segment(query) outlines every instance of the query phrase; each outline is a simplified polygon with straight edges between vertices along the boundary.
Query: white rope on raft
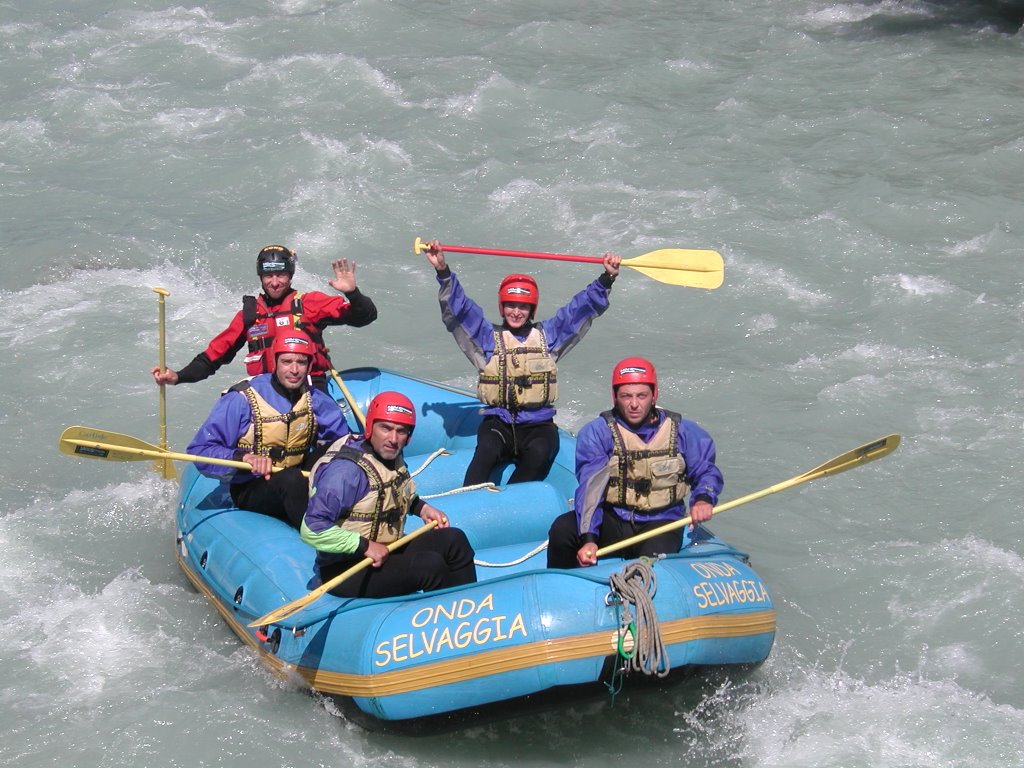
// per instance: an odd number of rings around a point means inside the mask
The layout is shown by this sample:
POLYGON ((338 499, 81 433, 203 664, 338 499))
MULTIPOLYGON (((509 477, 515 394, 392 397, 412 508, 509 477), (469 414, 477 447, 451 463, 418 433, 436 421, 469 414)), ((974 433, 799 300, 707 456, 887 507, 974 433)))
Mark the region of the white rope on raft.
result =
MULTIPOLYGON (((430 495, 421 496, 422 500, 431 499, 484 488, 495 488, 495 483, 489 481, 487 482, 468 486, 464 486, 447 491, 430 495)), ((415 477, 423 471, 438 457, 444 455, 446 456, 451 455, 445 448, 439 448, 429 455, 418 468, 410 473, 410 477, 415 477)))
POLYGON ((443 448, 439 448, 427 457, 419 468, 413 472, 411 472, 411 477, 415 477, 425 469, 436 458, 441 455, 451 455, 443 448))
POLYGON ((465 486, 434 494, 422 496, 419 498, 426 500, 449 496, 465 492, 474 490, 494 488, 495 484, 489 481, 487 482, 469 486, 465 486))
POLYGON ((502 568, 517 565, 531 558, 546 549, 548 545, 548 541, 546 540, 532 550, 518 559, 505 563, 492 563, 474 558, 474 565, 484 567, 502 568))
MULTIPOLYGON (((488 567, 501 568, 514 566, 526 561, 547 548, 548 544, 546 539, 531 551, 512 561, 505 563, 493 563, 475 559, 474 564, 481 567, 488 567)), ((424 501, 453 495, 465 492, 482 489, 496 489, 495 483, 489 481, 482 483, 465 486, 434 494, 420 496, 424 501)), ((426 458, 423 463, 418 469, 411 473, 411 477, 414 477, 424 470, 434 459, 441 455, 449 455, 443 448, 437 450, 426 458)))

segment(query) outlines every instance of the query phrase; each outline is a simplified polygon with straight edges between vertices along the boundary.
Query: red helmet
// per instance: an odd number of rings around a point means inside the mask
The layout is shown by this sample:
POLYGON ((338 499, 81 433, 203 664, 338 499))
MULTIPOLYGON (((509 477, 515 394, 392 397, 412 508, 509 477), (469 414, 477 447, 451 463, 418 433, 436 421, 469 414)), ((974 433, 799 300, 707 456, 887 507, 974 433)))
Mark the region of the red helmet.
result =
POLYGON ((281 245, 270 245, 263 248, 257 256, 257 273, 259 277, 284 272, 290 275, 294 275, 297 256, 293 250, 281 245))
POLYGON ((277 355, 288 353, 294 353, 308 356, 311 363, 315 353, 315 347, 312 341, 306 333, 294 328, 278 330, 271 347, 271 366, 276 369, 277 355))
POLYGON ((505 277, 501 282, 498 292, 499 313, 504 302, 513 302, 524 303, 532 305, 530 316, 531 321, 536 310, 539 300, 539 291, 537 283, 531 276, 523 274, 512 274, 505 277))
POLYGON ((629 357, 618 362, 615 366, 612 373, 612 383, 613 403, 617 386, 627 384, 646 384, 651 385, 654 403, 658 398, 658 386, 656 369, 650 361, 639 357, 629 357))
POLYGON ((370 438, 374 424, 378 421, 386 421, 406 425, 410 428, 410 434, 416 425, 416 413, 413 404, 406 396, 394 391, 386 391, 380 393, 372 400, 366 413, 365 426, 365 437, 370 438))

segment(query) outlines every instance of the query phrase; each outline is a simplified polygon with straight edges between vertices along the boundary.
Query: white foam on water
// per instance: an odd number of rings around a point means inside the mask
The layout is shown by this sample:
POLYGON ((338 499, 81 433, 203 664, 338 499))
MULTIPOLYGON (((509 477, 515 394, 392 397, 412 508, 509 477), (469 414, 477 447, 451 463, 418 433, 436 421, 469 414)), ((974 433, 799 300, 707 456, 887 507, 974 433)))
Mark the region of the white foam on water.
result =
POLYGON ((231 318, 224 307, 240 306, 240 289, 217 283, 205 263, 190 271, 177 265, 162 264, 142 269, 109 268, 101 265, 103 260, 89 254, 80 259, 72 255, 67 263, 59 266, 49 281, 14 292, 0 291, 0 314, 10 314, 17 307, 13 322, 0 327, 0 338, 16 356, 20 348, 42 344, 58 353, 89 354, 71 331, 76 326, 104 321, 116 324, 117 333, 108 335, 105 343, 124 346, 124 336, 133 337, 139 316, 152 316, 151 324, 138 330, 139 339, 145 342, 156 341, 158 297, 152 288, 161 286, 172 293, 165 301, 168 326, 173 335, 183 334, 201 345, 231 318), (110 295, 125 297, 125 301, 109 302, 110 295), (45 316, 49 322, 40 325, 33 318, 45 316))
MULTIPOLYGON (((280 55, 254 61, 249 72, 229 85, 229 90, 243 89, 247 91, 263 86, 278 87, 300 86, 315 91, 340 80, 348 83, 349 90, 363 86, 368 97, 381 97, 388 103, 398 106, 409 106, 401 87, 395 80, 365 59, 345 53, 320 54, 314 53, 292 54, 284 52, 280 55)), ((301 104, 300 97, 294 94, 290 97, 295 107, 301 104)))
POLYGON ((9 620, 0 629, 0 642, 25 662, 69 703, 82 706, 113 689, 124 695, 132 691, 138 675, 164 669, 167 638, 159 627, 175 623, 174 613, 184 607, 182 584, 153 583, 142 575, 139 568, 158 573, 169 570, 163 566, 139 561, 139 557, 167 558, 173 541, 170 499, 173 488, 150 474, 144 480, 90 491, 75 490, 62 499, 37 498, 30 505, 0 518, 0 535, 10 556, 0 567, 9 620), (140 546, 137 538, 147 538, 147 544, 140 546))
POLYGON ((164 132, 171 138, 179 140, 186 139, 197 139, 215 132, 225 124, 243 118, 244 112, 239 108, 229 108, 214 107, 210 108, 181 108, 160 112, 151 121, 152 125, 164 132))
POLYGON ((318 12, 330 7, 330 3, 323 0, 274 0, 268 4, 286 14, 309 14, 318 12))
POLYGON ((912 17, 928 16, 927 10, 912 2, 906 3, 893 0, 884 0, 881 2, 864 4, 860 3, 837 3, 820 10, 807 13, 803 18, 815 26, 829 26, 867 20, 875 16, 912 17))
POLYGON ((752 696, 738 718, 744 731, 741 755, 745 765, 760 768, 775 766, 790 768, 830 766, 880 768, 895 766, 947 766, 989 768, 998 754, 1000 766, 1020 765, 1024 758, 1024 745, 1007 735, 1024 728, 1024 710, 994 703, 985 697, 963 689, 952 680, 927 680, 912 674, 897 674, 880 682, 865 682, 840 671, 811 670, 806 673, 797 672, 782 687, 763 696, 752 696))
POLYGON ((771 314, 763 313, 748 319, 747 322, 748 332, 747 337, 769 333, 778 327, 778 321, 771 314))
POLYGON ((828 293, 805 284, 794 274, 784 268, 767 264, 748 258, 731 258, 729 264, 730 272, 737 272, 747 278, 745 286, 741 285, 749 290, 757 291, 760 296, 767 290, 800 307, 811 309, 827 304, 831 299, 828 293))
POLYGON ((351 748, 334 718, 314 705, 299 684, 274 678, 220 621, 216 611, 190 587, 174 562, 173 485, 147 474, 145 481, 72 492, 64 499, 41 498, 0 518, 0 543, 6 554, 0 565, 0 600, 6 617, 0 628, 0 643, 5 649, 1 695, 9 736, 0 747, 0 761, 18 758, 37 762, 69 755, 76 765, 135 765, 163 763, 171 753, 194 765, 227 748, 226 741, 237 741, 235 752, 265 752, 278 742, 291 754, 313 757, 333 744, 358 759, 358 742, 351 748), (238 735, 258 731, 272 736, 270 744, 257 746, 238 735), (293 740, 311 724, 318 722, 324 737, 293 740), (96 733, 110 734, 96 745, 96 733))
POLYGON ((97 594, 84 594, 71 587, 43 599, 45 604, 20 613, 16 619, 21 627, 21 648, 38 670, 61 688, 60 695, 77 701, 79 705, 114 692, 125 694, 133 691, 139 674, 166 671, 167 639, 153 626, 177 620, 167 611, 174 606, 171 598, 181 593, 181 587, 153 585, 133 571, 127 571, 117 577, 97 594))
POLYGON ((954 256, 970 256, 976 254, 984 253, 991 243, 993 238, 992 233, 987 233, 954 244, 948 247, 947 252, 954 256))
POLYGON ((713 65, 705 61, 697 61, 685 58, 671 60, 666 62, 666 66, 670 69, 676 71, 691 72, 706 72, 713 71, 713 65))
MULTIPOLYGON (((612 147, 618 150, 630 146, 630 142, 624 138, 629 135, 628 127, 620 123, 610 122, 597 123, 573 129, 563 134, 558 138, 566 138, 572 142, 585 145, 584 152, 601 147, 612 147)), ((626 188, 627 184, 621 183, 620 188, 626 188)))
POLYGON ((177 35, 186 32, 190 33, 200 31, 205 33, 226 27, 223 23, 219 22, 204 8, 197 6, 187 8, 179 6, 170 9, 148 12, 137 12, 130 15, 127 24, 127 30, 155 39, 162 39, 170 33, 177 35))
POLYGON ((442 118, 460 117, 474 119, 482 112, 488 109, 498 109, 507 108, 509 103, 508 92, 516 89, 505 77, 491 72, 483 79, 475 83, 469 92, 453 94, 440 98, 427 99, 420 106, 429 109, 438 109, 442 118))
POLYGON ((896 276, 898 286, 909 295, 920 296, 939 295, 949 293, 955 289, 947 282, 937 278, 925 276, 914 276, 901 274, 896 276))
POLYGON ((58 149, 58 142, 56 138, 50 135, 50 131, 46 122, 35 118, 25 119, 7 119, 0 121, 0 141, 6 147, 5 151, 18 156, 22 162, 29 162, 41 160, 58 149))
POLYGON ((890 599, 890 610, 902 621, 911 625, 914 633, 926 637, 934 636, 941 625, 956 622, 967 616, 975 616, 983 605, 987 614, 983 620, 973 624, 967 629, 972 639, 993 641, 998 638, 1021 645, 1019 650, 1024 654, 1024 607, 1017 598, 1024 594, 1024 558, 1019 553, 972 535, 959 539, 945 539, 929 545, 906 546, 898 552, 900 560, 913 567, 914 579, 907 579, 903 589, 892 592, 890 599), (953 586, 937 592, 927 586, 946 573, 958 574, 953 586), (991 594, 1002 594, 1015 599, 1008 600, 1002 611, 994 612, 986 605, 991 594))
POLYGON ((322 170, 365 170, 380 167, 383 171, 393 167, 407 167, 413 164, 413 158, 399 142, 361 134, 346 143, 328 135, 315 134, 304 130, 300 135, 313 147, 323 153, 322 170))

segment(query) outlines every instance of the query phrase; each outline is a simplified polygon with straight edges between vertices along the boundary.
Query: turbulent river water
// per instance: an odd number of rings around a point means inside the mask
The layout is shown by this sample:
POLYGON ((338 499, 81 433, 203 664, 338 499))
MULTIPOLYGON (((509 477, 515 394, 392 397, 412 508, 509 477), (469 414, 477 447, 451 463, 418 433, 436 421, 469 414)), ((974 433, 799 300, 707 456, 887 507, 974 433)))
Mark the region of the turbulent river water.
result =
MULTIPOLYGON (((766 0, 752 2, 300 0, 174 4, 153 0, 0 2, 0 421, 7 450, 0 471, 0 764, 99 766, 507 766, 1020 766, 1024 760, 1024 546, 1021 517, 1024 284, 1024 40, 1019 3, 766 0), (726 512, 711 528, 750 555, 779 606, 777 642, 767 663, 745 674, 714 674, 625 691, 418 739, 365 732, 301 689, 269 675, 189 587, 174 562, 174 487, 143 464, 72 460, 56 450, 62 428, 80 423, 157 440, 157 391, 147 373, 158 357, 156 286, 167 289, 167 362, 179 368, 199 352, 255 287, 254 257, 264 244, 283 242, 299 251, 298 288, 323 288, 333 257, 354 258, 360 285, 381 311, 372 327, 328 331, 338 366, 379 365, 466 387, 472 373, 440 323, 432 270, 410 247, 415 236, 496 248, 633 256, 664 247, 717 249, 725 258, 725 284, 713 291, 676 287, 624 270, 607 312, 561 366, 560 422, 574 431, 608 405, 610 365, 631 353, 651 357, 661 371, 661 403, 699 422, 715 436, 729 500, 789 478, 882 434, 901 433, 902 447, 884 460, 726 512)), ((528 270, 541 282, 541 315, 598 275, 591 265, 451 255, 462 282, 487 308, 504 273, 528 270)), ((168 390, 170 445, 182 449, 220 391, 243 374, 237 361, 206 382, 168 390)))

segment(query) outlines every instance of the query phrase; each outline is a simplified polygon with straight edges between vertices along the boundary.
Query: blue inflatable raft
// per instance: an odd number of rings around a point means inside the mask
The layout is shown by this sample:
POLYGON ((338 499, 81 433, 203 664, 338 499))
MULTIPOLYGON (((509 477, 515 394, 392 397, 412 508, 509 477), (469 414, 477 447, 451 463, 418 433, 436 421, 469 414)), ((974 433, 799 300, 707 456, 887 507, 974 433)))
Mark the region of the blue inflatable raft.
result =
MULTIPOLYGON (((278 624, 250 629, 248 623, 308 593, 315 553, 289 526, 275 519, 235 508, 224 488, 188 465, 182 476, 177 520, 178 562, 189 580, 213 604, 234 631, 274 671, 340 701, 364 725, 413 720, 519 699, 570 685, 582 693, 620 668, 641 641, 624 621, 625 605, 609 581, 629 563, 611 557, 588 569, 548 570, 543 546, 551 520, 572 506, 575 438, 563 430, 558 457, 547 481, 457 492, 474 448, 480 405, 472 394, 437 383, 371 367, 342 372, 348 393, 363 413, 377 392, 397 389, 417 405, 417 427, 405 454, 421 496, 427 497, 467 534, 477 554, 478 583, 463 587, 386 599, 344 599, 327 594, 278 624)), ((652 605, 665 667, 677 670, 705 666, 758 664, 769 655, 777 622, 770 593, 745 556, 701 527, 685 536, 683 550, 650 564, 658 582, 652 605)), ((346 399, 332 381, 335 398, 348 410, 346 399)), ((421 522, 411 517, 410 530, 421 522)))

